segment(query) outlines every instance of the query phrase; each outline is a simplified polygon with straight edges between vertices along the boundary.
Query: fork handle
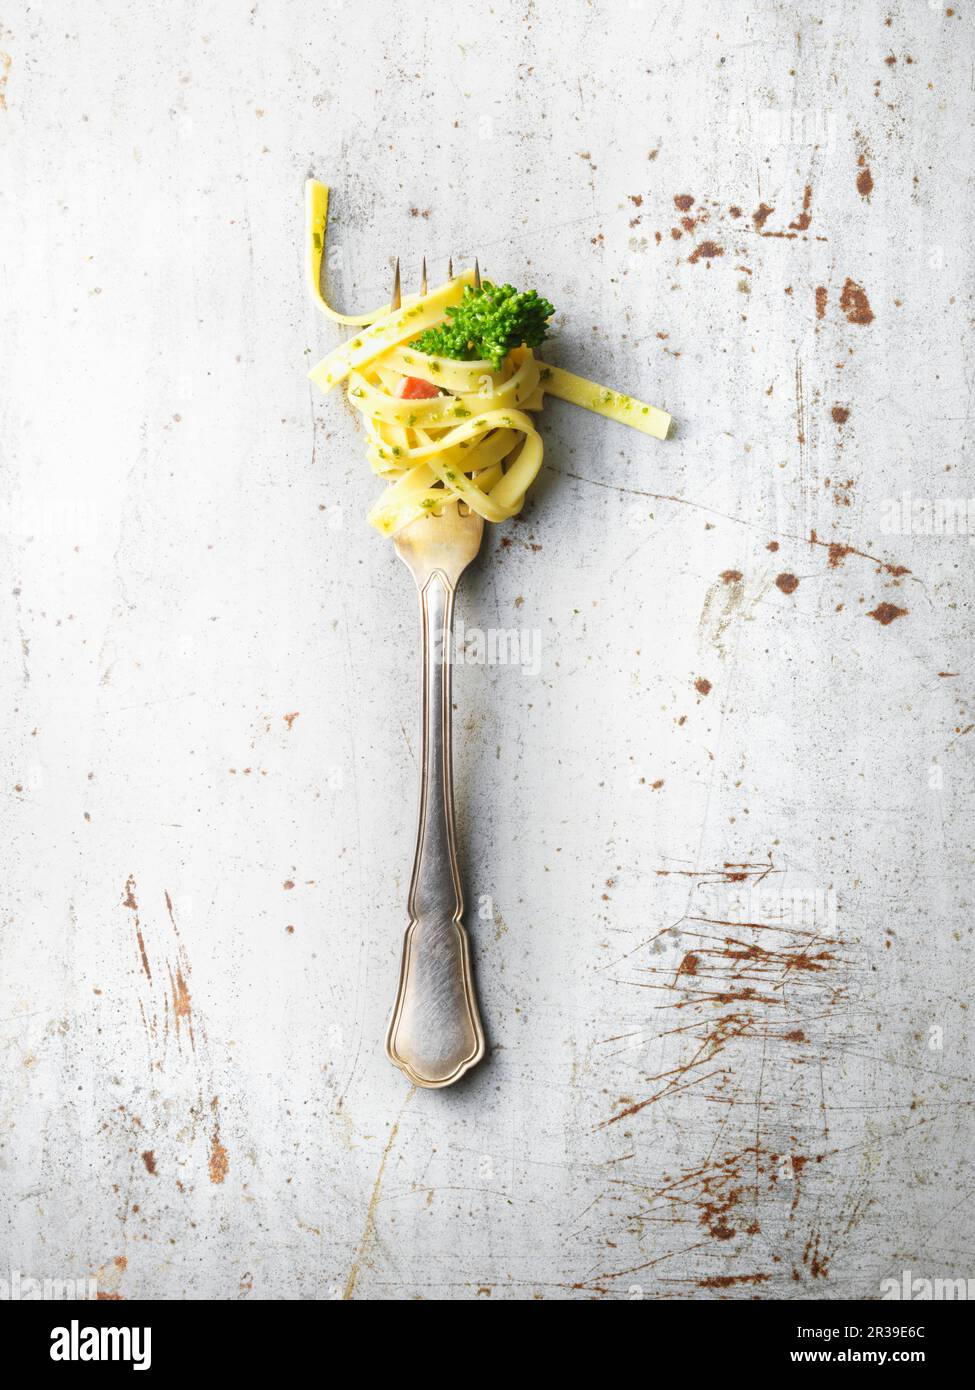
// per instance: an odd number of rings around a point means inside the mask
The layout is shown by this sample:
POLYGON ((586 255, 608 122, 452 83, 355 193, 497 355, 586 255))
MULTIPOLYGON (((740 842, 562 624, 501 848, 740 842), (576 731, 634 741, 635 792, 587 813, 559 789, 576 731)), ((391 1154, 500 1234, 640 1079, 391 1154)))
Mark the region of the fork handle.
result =
POLYGON ((405 937, 399 987, 386 1041, 387 1056, 417 1086, 436 1088, 452 1084, 483 1057, 484 1043, 471 974, 467 933, 461 921, 464 907, 456 850, 451 763, 451 670, 452 620, 455 586, 441 569, 434 570, 419 589, 422 632, 422 762, 417 846, 408 903, 410 920, 405 937))

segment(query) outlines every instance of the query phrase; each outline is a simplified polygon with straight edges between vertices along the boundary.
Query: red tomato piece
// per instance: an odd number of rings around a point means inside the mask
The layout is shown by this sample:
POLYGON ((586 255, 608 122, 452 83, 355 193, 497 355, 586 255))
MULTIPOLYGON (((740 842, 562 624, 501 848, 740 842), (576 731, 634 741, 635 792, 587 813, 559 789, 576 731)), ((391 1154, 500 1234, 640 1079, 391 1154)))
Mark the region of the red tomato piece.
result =
POLYGON ((429 399, 438 396, 439 392, 437 387, 423 379, 412 377, 406 377, 401 381, 398 393, 401 398, 410 400, 429 399))

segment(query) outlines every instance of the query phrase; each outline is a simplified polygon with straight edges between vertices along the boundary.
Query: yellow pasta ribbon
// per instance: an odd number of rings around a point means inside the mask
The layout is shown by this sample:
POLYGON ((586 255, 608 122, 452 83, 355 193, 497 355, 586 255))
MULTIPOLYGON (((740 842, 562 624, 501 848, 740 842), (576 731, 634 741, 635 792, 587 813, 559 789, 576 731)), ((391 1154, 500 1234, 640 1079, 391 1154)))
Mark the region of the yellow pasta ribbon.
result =
POLYGON ((332 320, 362 330, 320 361, 308 375, 325 393, 344 384, 351 404, 364 418, 369 463, 389 484, 367 517, 378 530, 390 537, 417 518, 461 501, 488 521, 500 522, 518 513, 543 461, 543 446, 529 411, 541 410, 547 393, 662 439, 667 437, 672 421, 667 412, 536 359, 526 346, 512 350, 498 371, 487 361, 462 361, 431 356, 409 346, 420 333, 444 320, 446 308, 458 303, 474 274, 469 270, 423 296, 407 296, 396 311, 387 306, 361 315, 344 315, 331 307, 321 289, 321 274, 326 242, 329 189, 315 180, 306 181, 306 272, 310 295, 319 309, 332 320), (399 394, 410 377, 429 383, 439 395, 409 400, 399 394))

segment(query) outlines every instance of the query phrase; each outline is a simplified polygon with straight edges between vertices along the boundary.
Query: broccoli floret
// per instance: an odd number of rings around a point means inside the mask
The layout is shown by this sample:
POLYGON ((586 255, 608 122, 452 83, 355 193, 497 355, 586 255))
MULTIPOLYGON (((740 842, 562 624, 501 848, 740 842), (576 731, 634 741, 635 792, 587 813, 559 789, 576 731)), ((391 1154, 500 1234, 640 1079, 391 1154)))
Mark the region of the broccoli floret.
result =
POLYGON ((554 312, 553 306, 534 290, 520 294, 510 284, 498 287, 485 280, 479 289, 466 285, 461 302, 446 309, 447 321, 425 331, 409 345, 427 354, 459 360, 489 360, 495 370, 499 369, 507 353, 516 346, 538 347, 547 335, 547 321, 554 312))

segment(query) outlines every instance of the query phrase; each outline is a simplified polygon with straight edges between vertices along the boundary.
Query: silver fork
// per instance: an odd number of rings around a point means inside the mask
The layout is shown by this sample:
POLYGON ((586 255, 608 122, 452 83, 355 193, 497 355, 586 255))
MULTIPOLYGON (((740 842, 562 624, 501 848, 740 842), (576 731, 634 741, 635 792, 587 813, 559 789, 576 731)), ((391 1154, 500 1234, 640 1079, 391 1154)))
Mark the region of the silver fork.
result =
MULTIPOLYGON (((414 866, 408 900, 409 923, 405 937, 398 991, 386 1039, 387 1056, 416 1085, 433 1089, 453 1084, 484 1056, 484 1039, 474 990, 467 933, 462 922, 464 904, 456 850, 451 759, 451 664, 454 596, 461 575, 480 550, 484 520, 458 502, 445 506, 441 515, 424 516, 409 524, 394 538, 395 551, 411 570, 419 595, 422 641, 422 749, 419 818, 414 866)), ((400 274, 397 260, 391 309, 400 308, 400 274)), ((426 264, 424 259, 420 293, 426 293, 426 264)))

